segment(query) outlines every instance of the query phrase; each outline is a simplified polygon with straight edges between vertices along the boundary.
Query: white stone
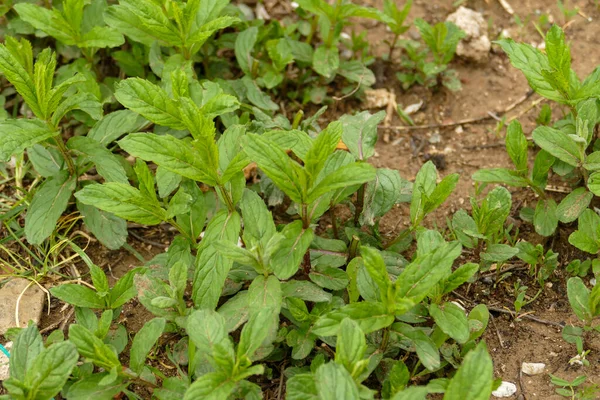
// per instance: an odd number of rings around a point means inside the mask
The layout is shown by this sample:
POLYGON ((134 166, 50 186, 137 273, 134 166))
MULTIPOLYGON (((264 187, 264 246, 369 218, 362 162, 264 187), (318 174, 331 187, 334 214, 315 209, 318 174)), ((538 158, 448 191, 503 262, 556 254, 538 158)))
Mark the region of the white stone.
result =
POLYGON ((404 108, 404 112, 408 115, 414 114, 416 112, 420 110, 424 102, 422 100, 417 103, 411 104, 404 108))
POLYGON ((459 43, 457 47, 456 54, 460 57, 476 62, 483 62, 487 61, 491 47, 491 43, 487 35, 487 24, 482 14, 468 8, 461 6, 455 12, 448 16, 447 21, 451 22, 457 25, 460 29, 464 31, 466 35, 459 43))
POLYGON ((31 281, 23 278, 11 278, 0 290, 0 334, 5 334, 8 329, 14 327, 27 327, 30 320, 37 324, 40 320, 43 309, 45 297, 45 293, 35 284, 31 281), (16 315, 17 300, 19 300, 18 305, 19 323, 17 324, 15 319, 16 315))
POLYGON ((522 367, 521 369, 523 373, 531 376, 536 375, 538 375, 544 373, 546 365, 543 363, 532 363, 524 362, 522 363, 522 367))
POLYGON ((591 278, 590 281, 590 285, 595 286, 597 282, 596 278, 591 278))
POLYGON ((517 388, 515 384, 510 382, 502 381, 501 385, 496 390, 492 392, 493 397, 504 398, 509 397, 515 394, 517 390, 517 388))
MULTIPOLYGON (((9 378, 9 359, 4 353, 0 351, 0 381, 3 381, 9 378)), ((9 351, 12 347, 12 342, 9 342, 3 345, 9 351)))

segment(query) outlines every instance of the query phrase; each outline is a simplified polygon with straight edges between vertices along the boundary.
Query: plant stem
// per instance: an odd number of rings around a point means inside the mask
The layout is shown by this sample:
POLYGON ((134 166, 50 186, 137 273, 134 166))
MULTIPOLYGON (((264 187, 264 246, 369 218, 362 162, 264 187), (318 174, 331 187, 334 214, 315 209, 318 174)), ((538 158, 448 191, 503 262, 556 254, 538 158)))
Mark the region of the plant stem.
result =
POLYGON ((56 140, 58 148, 61 153, 67 164, 67 167, 71 176, 76 176, 76 169, 73 160, 70 155, 68 149, 67 149, 61 134, 59 133, 56 140))
POLYGON ((307 44, 311 44, 312 41, 317 28, 318 18, 319 17, 315 15, 311 22, 311 28, 310 32, 305 41, 307 44))
POLYGON ((390 329, 389 327, 385 327, 384 330, 382 340, 380 347, 381 352, 384 353, 386 349, 389 342, 390 333, 390 329))
POLYGON ((230 213, 232 213, 235 211, 235 207, 232 199, 224 186, 220 185, 216 187, 219 192, 220 192, 221 196, 225 202, 230 213))
POLYGON ((131 379, 133 383, 135 383, 148 387, 155 389, 155 388, 159 388, 159 386, 142 378, 141 378, 124 368, 122 372, 127 378, 131 379))
POLYGON ((194 238, 187 233, 184 228, 180 225, 173 219, 168 219, 170 220, 165 221, 177 229, 181 235, 182 235, 188 239, 194 244, 196 244, 196 238, 194 238))
POLYGON ((360 243, 360 238, 355 235, 353 235, 351 241, 349 245, 349 250, 347 262, 349 262, 356 257, 358 249, 358 247, 360 243))
POLYGON ((310 220, 308 214, 308 205, 305 203, 303 203, 302 206, 302 217, 303 227, 304 229, 308 229, 310 226, 310 220))
POLYGON ((358 226, 360 215, 362 213, 364 205, 365 189, 366 184, 362 184, 359 189, 357 193, 357 201, 355 211, 354 220, 354 224, 358 226))
POLYGON ((297 129, 301 122, 304 114, 303 110, 299 110, 295 115, 293 120, 292 129, 297 129))
POLYGON ((393 246, 401 241, 409 234, 410 234, 410 229, 406 229, 400 233, 397 237, 390 242, 385 245, 383 249, 387 249, 393 246))
POLYGON ((336 217, 335 212, 335 205, 332 204, 330 207, 329 212, 331 220, 333 233, 335 239, 339 239, 339 234, 336 217))
POLYGON ((396 34, 390 46, 390 50, 388 56, 388 62, 391 62, 392 60, 393 53, 395 49, 395 47, 399 38, 399 36, 400 35, 396 34))

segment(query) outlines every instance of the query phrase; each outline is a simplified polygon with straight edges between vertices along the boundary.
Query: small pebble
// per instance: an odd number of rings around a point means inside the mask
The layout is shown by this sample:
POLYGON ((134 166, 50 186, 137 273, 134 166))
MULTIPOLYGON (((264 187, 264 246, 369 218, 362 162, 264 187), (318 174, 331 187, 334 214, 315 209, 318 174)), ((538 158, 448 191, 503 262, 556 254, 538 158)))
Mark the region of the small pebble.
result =
POLYGON ((496 390, 492 392, 492 395, 499 398, 504 398, 509 397, 515 394, 517 390, 517 388, 515 384, 510 382, 502 381, 501 385, 496 390))
MULTIPOLYGON (((7 356, 2 352, 0 352, 0 381, 3 381, 9 378, 9 360, 7 356)), ((12 342, 9 342, 3 345, 9 351, 12 347, 12 342)))
POLYGON ((439 133, 433 133, 429 139, 429 143, 432 144, 440 143, 441 141, 441 137, 439 133))
POLYGON ((591 278, 590 281, 590 285, 595 286, 597 282, 596 279, 597 278, 591 278))
POLYGON ((525 374, 530 376, 542 374, 545 370, 546 365, 543 363, 529 363, 526 362, 522 363, 521 371, 525 374))

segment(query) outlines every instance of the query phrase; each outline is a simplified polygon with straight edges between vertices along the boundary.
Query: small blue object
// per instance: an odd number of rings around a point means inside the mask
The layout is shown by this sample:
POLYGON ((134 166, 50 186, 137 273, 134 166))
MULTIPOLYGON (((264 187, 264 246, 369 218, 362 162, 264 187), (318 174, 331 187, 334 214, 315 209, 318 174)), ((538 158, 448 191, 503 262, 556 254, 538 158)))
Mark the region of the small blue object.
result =
POLYGON ((0 345, 0 351, 6 355, 8 357, 10 357, 10 354, 8 350, 1 344, 0 345))

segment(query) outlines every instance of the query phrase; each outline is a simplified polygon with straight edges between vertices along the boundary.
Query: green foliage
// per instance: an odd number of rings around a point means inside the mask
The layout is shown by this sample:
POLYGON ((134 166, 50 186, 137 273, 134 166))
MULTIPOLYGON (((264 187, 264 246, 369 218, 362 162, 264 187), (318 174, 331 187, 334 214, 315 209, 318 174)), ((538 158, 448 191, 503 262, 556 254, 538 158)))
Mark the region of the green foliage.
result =
POLYGON ((432 26, 422 19, 418 18, 414 21, 427 48, 421 50, 420 43, 409 40, 404 41, 400 43, 406 54, 401 63, 404 72, 398 72, 397 77, 405 89, 416 83, 429 87, 441 84, 451 91, 461 90, 461 84, 456 71, 447 67, 454 57, 458 43, 461 39, 465 37, 465 33, 454 24, 450 22, 441 22, 432 26))
MULTIPOLYGON (((0 48, 0 71, 14 89, 13 116, 0 114, 0 161, 16 160, 18 199, 6 225, 16 243, 39 261, 26 244, 52 250, 69 243, 90 269, 65 284, 48 276, 69 261, 50 253, 51 270, 31 277, 49 284, 52 296, 74 307, 75 322, 69 326, 67 337, 57 329, 44 342, 35 325, 15 332, 9 379, 3 383, 11 399, 85 399, 138 398, 144 386, 158 399, 262 399, 261 382, 279 373, 290 399, 414 399, 437 393, 449 399, 487 399, 492 387, 491 360, 481 339, 490 316, 485 304, 467 310, 450 299, 451 292, 474 280, 480 268, 516 256, 534 259, 533 265, 551 264, 552 254, 522 249, 506 238, 511 229, 505 226, 513 200, 506 189, 496 188, 480 201, 472 200, 472 217, 463 211, 452 218, 454 236, 429 229, 427 217, 441 207, 458 184, 458 173, 441 177, 432 161, 424 164, 412 184, 396 170, 374 167, 369 159, 376 155, 378 128, 386 113, 358 112, 320 126, 325 107, 305 118, 301 104, 327 102, 327 94, 357 95, 375 83, 365 33, 344 34, 355 18, 373 19, 389 25, 394 36, 391 50, 409 26, 406 22, 412 1, 400 7, 386 0, 383 11, 345 1, 303 0, 289 21, 250 19, 230 1, 66 0, 41 6, 35 2, 17 2, 12 11, 0 10, 10 22, 18 20, 32 42, 7 36, 0 48), (111 251, 124 247, 141 258, 127 242, 129 228, 167 225, 173 231, 167 251, 114 280, 88 258, 68 230, 74 227, 83 236, 79 215, 88 233, 111 251), (411 204, 406 229, 390 240, 380 230, 381 220, 399 203, 411 204), (133 298, 152 316, 135 332, 129 331, 121 313, 133 298), (480 248, 482 265, 460 261, 463 249, 480 248), (291 121, 281 112, 284 101, 296 111, 291 121), (165 356, 175 368, 166 377, 157 364, 166 364, 165 356), (286 367, 274 373, 273 363, 286 367), (254 184, 246 182, 252 169, 254 184)), ((566 135, 575 145, 565 147, 550 125, 534 134, 535 142, 548 148, 529 179, 541 189, 554 160, 591 171, 588 192, 576 191, 557 206, 545 198, 538 215, 551 208, 562 223, 581 219, 575 242, 593 234, 584 227, 600 164, 581 142, 591 143, 593 124, 576 121, 578 140, 566 135)), ((455 71, 448 68, 463 33, 453 24, 416 21, 427 49, 421 54, 402 42, 415 83, 460 88, 455 71)), ((518 171, 513 176, 528 186, 527 143, 519 126, 511 125, 510 152, 518 171)), ((577 107, 579 119, 595 116, 591 101, 577 107)), ((539 217, 540 230, 549 231, 556 224, 539 217)))
MULTIPOLYGON (((536 205, 533 220, 536 232, 543 236, 551 236, 555 231, 559 222, 569 223, 581 217, 597 193, 595 169, 596 163, 592 143, 592 133, 599 119, 597 99, 599 92, 598 73, 594 72, 581 82, 571 67, 570 49, 566 41, 564 32, 557 26, 553 26, 546 35, 546 54, 527 44, 517 43, 510 39, 503 39, 498 42, 508 55, 513 65, 523 72, 533 90, 548 99, 569 106, 570 114, 550 127, 551 112, 547 111, 538 120, 539 125, 532 133, 533 142, 541 148, 536 157, 531 171, 527 165, 527 142, 518 121, 513 121, 509 127, 506 137, 507 150, 515 166, 515 170, 499 169, 477 171, 473 176, 475 180, 486 183, 501 183, 513 186, 529 187, 541 198, 536 205), (561 176, 576 175, 582 179, 583 186, 575 189, 558 204, 547 196, 545 190, 548 179, 548 175, 551 170, 561 176)), ((585 233, 587 228, 583 227, 569 239, 585 250, 594 253, 593 236, 585 233)))

